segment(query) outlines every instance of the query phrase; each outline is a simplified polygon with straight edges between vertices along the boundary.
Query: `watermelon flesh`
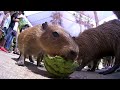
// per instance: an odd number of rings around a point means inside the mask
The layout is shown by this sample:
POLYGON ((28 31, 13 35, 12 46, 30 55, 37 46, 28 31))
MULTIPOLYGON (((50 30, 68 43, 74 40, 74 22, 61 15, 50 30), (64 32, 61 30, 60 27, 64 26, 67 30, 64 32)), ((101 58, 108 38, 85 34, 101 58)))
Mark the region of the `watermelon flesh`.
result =
POLYGON ((52 76, 57 77, 61 77, 62 78, 67 77, 72 73, 73 73, 78 66, 79 66, 77 62, 73 62, 72 60, 64 60, 62 57, 58 56, 52 57, 48 55, 45 55, 44 58, 44 65, 46 69, 52 76))

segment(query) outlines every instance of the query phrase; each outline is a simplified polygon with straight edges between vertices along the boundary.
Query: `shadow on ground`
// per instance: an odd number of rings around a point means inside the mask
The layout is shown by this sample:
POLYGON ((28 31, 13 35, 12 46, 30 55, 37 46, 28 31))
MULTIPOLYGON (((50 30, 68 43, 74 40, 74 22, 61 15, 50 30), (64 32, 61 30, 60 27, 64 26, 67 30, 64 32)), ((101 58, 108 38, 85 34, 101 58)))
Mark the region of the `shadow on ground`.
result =
MULTIPOLYGON (((38 67, 36 64, 25 61, 25 67, 26 67, 33 72, 33 73, 38 74, 42 76, 50 78, 50 76, 48 72, 46 71, 44 67, 38 67), (42 69, 43 69, 43 70, 42 71, 42 69)), ((16 58, 11 58, 11 59, 16 61, 16 65, 18 60, 17 58, 16 58)))
MULTIPOLYGON (((75 71, 74 73, 70 75, 70 78, 74 79, 120 79, 120 69, 117 71, 111 74, 105 75, 98 74, 98 72, 104 71, 107 69, 102 69, 100 70, 96 70, 96 72, 83 71, 79 72, 75 71)), ((51 77, 49 73, 46 71, 44 67, 37 67, 36 63, 31 63, 28 61, 26 61, 25 64, 24 68, 25 67, 26 67, 33 72, 33 73, 38 74, 42 76, 47 77, 53 79, 61 79, 59 78, 55 78, 51 77)), ((18 60, 16 59, 18 58, 13 58, 11 59, 16 61, 16 64, 18 60)), ((68 79, 69 79, 69 78, 65 78, 68 79)))

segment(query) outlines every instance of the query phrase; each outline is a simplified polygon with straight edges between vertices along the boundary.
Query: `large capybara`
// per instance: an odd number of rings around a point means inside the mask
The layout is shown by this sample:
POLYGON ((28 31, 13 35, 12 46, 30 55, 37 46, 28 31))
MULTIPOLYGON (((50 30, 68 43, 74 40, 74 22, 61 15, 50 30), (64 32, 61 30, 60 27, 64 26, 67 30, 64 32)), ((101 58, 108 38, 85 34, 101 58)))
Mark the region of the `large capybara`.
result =
POLYGON ((57 25, 48 24, 47 22, 43 23, 42 25, 38 25, 28 28, 19 34, 18 39, 18 48, 20 52, 21 55, 20 56, 18 63, 18 65, 24 65, 24 61, 27 56, 33 56, 31 55, 35 56, 39 55, 40 52, 44 52, 44 54, 48 54, 52 56, 59 55, 57 56, 61 56, 67 60, 69 59, 73 60, 77 58, 79 51, 78 45, 75 42, 70 35, 66 32, 65 32, 63 28, 57 25))
MULTIPOLYGON (((80 65, 76 70, 79 71, 83 69, 81 68, 84 68, 87 64, 91 62, 91 61, 96 62, 101 58, 107 56, 115 56, 115 62, 113 67, 105 71, 99 73, 101 74, 105 74, 103 75, 113 73, 115 70, 119 68, 120 64, 120 21, 116 19, 114 19, 96 27, 97 28, 93 28, 86 30, 77 37, 75 38, 74 39, 78 45, 79 47, 79 54, 78 59, 77 59, 80 65)), ((116 11, 113 13, 117 13, 118 16, 120 13, 120 11, 116 11)))

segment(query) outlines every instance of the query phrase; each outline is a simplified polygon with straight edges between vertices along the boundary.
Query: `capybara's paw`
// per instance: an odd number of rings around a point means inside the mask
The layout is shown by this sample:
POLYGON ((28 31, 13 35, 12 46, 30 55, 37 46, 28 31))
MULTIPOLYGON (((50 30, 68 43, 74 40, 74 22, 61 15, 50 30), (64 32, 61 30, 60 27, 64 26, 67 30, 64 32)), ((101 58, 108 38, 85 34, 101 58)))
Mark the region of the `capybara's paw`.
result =
POLYGON ((45 66, 40 64, 39 67, 43 67, 45 66))
POLYGON ((20 61, 18 61, 17 64, 19 66, 24 66, 24 62, 20 61))
POLYGON ((116 72, 120 72, 120 69, 119 69, 117 70, 116 71, 116 72))
POLYGON ((108 74, 104 71, 105 72, 99 72, 99 74, 107 75, 105 74, 108 74))
POLYGON ((113 73, 113 71, 112 71, 106 70, 108 71, 99 72, 99 74, 101 74, 105 75, 113 73))
POLYGON ((43 67, 45 66, 41 64, 40 64, 36 66, 43 67))
POLYGON ((87 71, 91 71, 91 69, 87 69, 87 71))
POLYGON ((90 69, 86 70, 88 71, 93 72, 96 70, 90 69))
POLYGON ((30 63, 34 63, 33 59, 32 61, 31 59, 30 63))

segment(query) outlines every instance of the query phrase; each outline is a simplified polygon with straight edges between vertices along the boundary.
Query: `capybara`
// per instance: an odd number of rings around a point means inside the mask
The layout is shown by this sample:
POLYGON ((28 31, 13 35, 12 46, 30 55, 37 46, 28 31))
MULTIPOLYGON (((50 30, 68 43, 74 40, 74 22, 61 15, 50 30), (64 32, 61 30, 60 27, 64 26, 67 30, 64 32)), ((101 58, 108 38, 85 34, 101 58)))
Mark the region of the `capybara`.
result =
MULTIPOLYGON (((38 55, 33 57, 36 59, 37 63, 37 66, 43 67, 43 65, 41 63, 43 59, 44 54, 41 50, 38 55), (38 58, 35 58, 36 56, 38 58)), ((28 55, 28 56, 29 57, 24 57, 24 61, 26 58, 28 58, 31 63, 35 63, 34 62, 32 55, 28 55)), ((18 58, 18 61, 20 59, 21 55, 21 53, 18 58)), ((24 64, 23 64, 19 64, 17 65, 24 66, 24 64)))
MULTIPOLYGON (((16 49, 16 51, 14 50, 14 52, 13 52, 14 54, 18 54, 19 52, 17 48, 18 48, 16 43, 17 43, 17 40, 14 40, 14 44, 15 44, 14 49, 16 49)), ((21 32, 30 27, 28 24, 24 25, 23 27, 21 27, 21 29, 20 29, 20 34, 21 32)), ((30 62, 34 63, 34 60, 33 60, 32 56, 28 56, 30 62)), ((38 66, 38 61, 37 61, 37 66, 38 66)), ((20 56, 19 56, 18 60, 19 60, 20 56)), ((17 39, 17 37, 15 39, 17 39)), ((37 60, 38 60, 38 59, 37 60)))
MULTIPOLYGON (((79 54, 78 59, 77 59, 80 65, 76 70, 79 71, 83 69, 86 65, 92 61, 95 62, 99 61, 97 60, 103 57, 110 56, 115 56, 115 62, 113 67, 105 71, 99 73, 101 74, 105 74, 103 75, 113 73, 115 70, 119 68, 120 64, 120 21, 116 19, 114 19, 96 27, 97 28, 91 28, 87 30, 86 30, 78 36, 79 37, 74 38, 75 42, 78 44, 79 48, 79 54)), ((120 13, 120 11, 115 11, 115 13, 120 13)))
POLYGON ((110 67, 108 66, 113 66, 114 64, 114 57, 112 56, 107 56, 105 57, 104 57, 100 59, 95 60, 89 64, 88 65, 89 69, 86 71, 95 71, 96 69, 100 69, 98 67, 100 63, 101 59, 103 59, 103 66, 106 68, 110 67))
POLYGON ((18 63, 18 65, 24 65, 24 61, 26 56, 33 56, 31 55, 35 56, 39 55, 39 54, 41 51, 45 53, 45 54, 49 54, 51 56, 57 56, 55 55, 61 56, 67 60, 71 59, 72 60, 76 59, 78 55, 79 51, 78 45, 75 42, 70 35, 66 32, 65 31, 63 28, 57 25, 48 24, 47 22, 43 23, 42 25, 38 25, 28 28, 19 34, 18 39, 18 48, 20 52, 21 55, 20 56, 18 63))
POLYGON ((114 64, 114 57, 112 56, 106 56, 108 57, 103 57, 103 64, 104 68, 112 67, 114 64))
MULTIPOLYGON (((43 59, 43 55, 44 55, 42 51, 40 51, 40 52, 37 56, 33 56, 38 58, 36 58, 37 60, 37 66, 43 67, 41 63, 43 59)), ((30 27, 28 24, 27 24, 23 26, 20 31, 21 32, 25 30, 30 27)), ((34 61, 31 55, 29 55, 28 58, 30 62, 34 63, 34 61)), ((21 55, 21 53, 18 59, 19 61, 19 59, 21 55)), ((21 65, 21 64, 20 63, 20 65, 21 65)))

